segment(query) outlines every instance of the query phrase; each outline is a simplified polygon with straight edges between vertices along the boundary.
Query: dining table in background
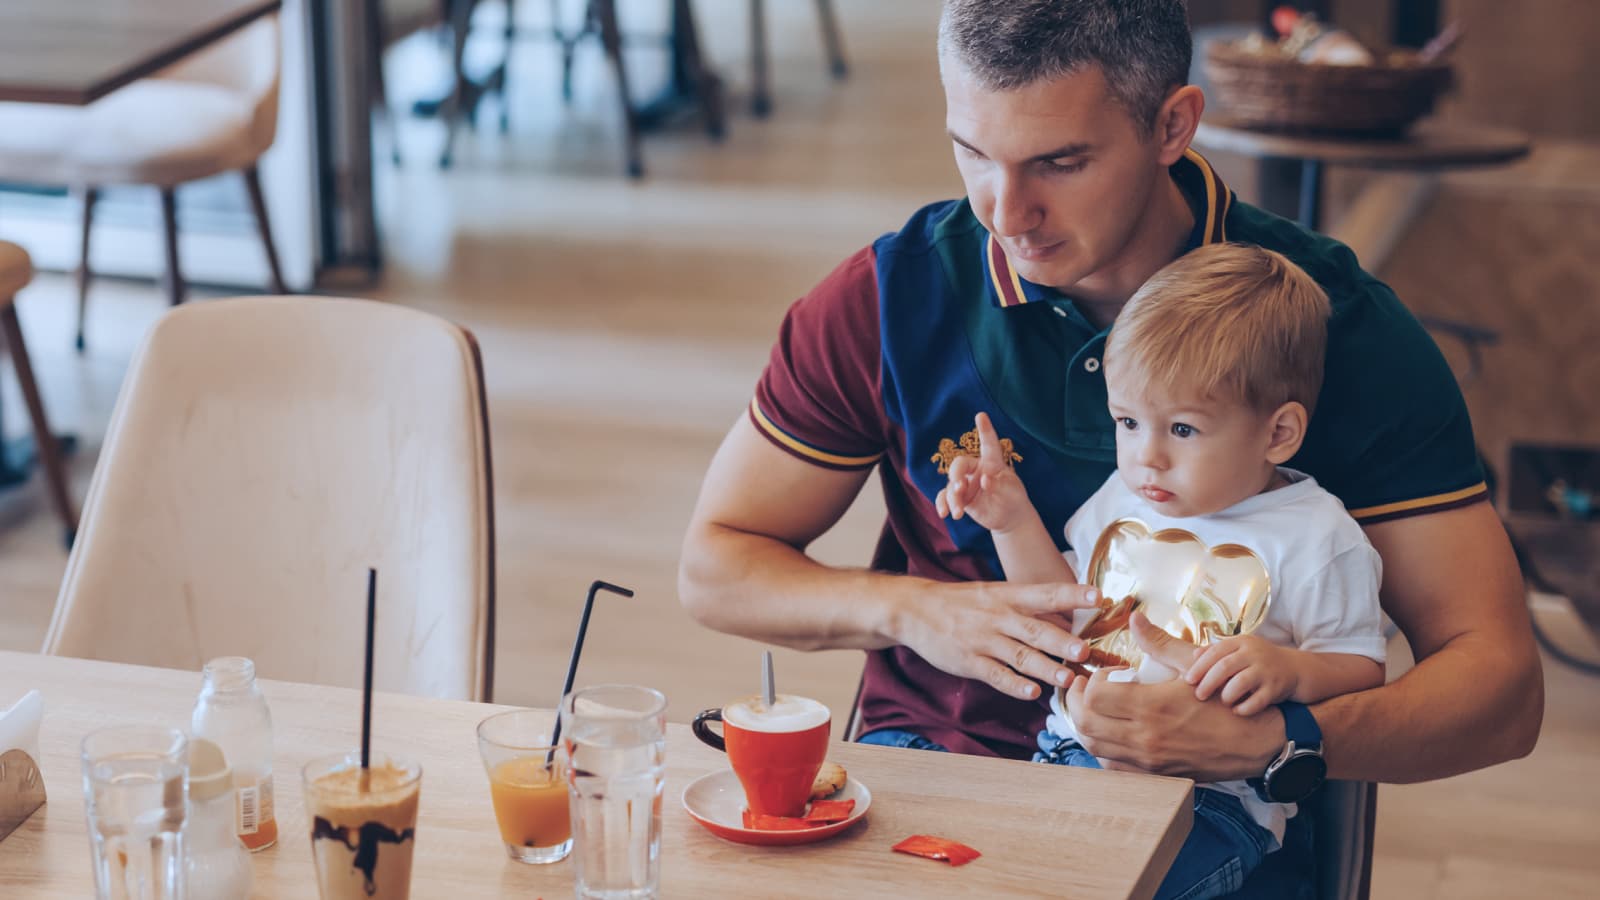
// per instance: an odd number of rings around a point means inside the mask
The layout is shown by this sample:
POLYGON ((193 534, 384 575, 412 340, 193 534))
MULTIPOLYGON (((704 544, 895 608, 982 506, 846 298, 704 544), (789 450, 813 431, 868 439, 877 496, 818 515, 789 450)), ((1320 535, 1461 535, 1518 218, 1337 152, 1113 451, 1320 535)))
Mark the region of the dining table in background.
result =
MULTIPOLYGON (((668 897, 984 897, 1043 895, 1094 898, 1150 897, 1181 846, 1190 828, 1193 784, 1190 780, 834 742, 828 753, 873 794, 864 822, 829 840, 804 846, 763 848, 725 842, 693 821, 679 801, 686 783, 726 765, 725 757, 696 740, 687 726, 673 723, 668 730, 663 817, 661 896, 668 897), (984 855, 961 868, 890 851, 893 844, 913 834, 931 834, 969 844, 984 855)), ((0 894, 11 900, 79 900, 93 893, 79 757, 79 742, 92 729, 127 723, 186 724, 201 678, 196 672, 0 651, 0 709, 33 687, 45 697, 40 760, 49 802, 0 844, 0 894)), ((474 738, 477 723, 501 706, 379 693, 373 703, 373 747, 418 758, 423 774, 412 896, 463 900, 508 896, 569 896, 573 885, 572 861, 533 867, 506 858, 474 738)), ((358 740, 361 696, 358 690, 263 680, 274 721, 279 844, 252 856, 257 897, 314 897, 316 892, 299 770, 311 758, 351 748, 358 740)))
POLYGON ((1514 129, 1446 120, 1425 120, 1401 136, 1372 136, 1279 132, 1249 127, 1231 122, 1225 115, 1202 119, 1192 142, 1200 150, 1226 152, 1258 160, 1296 162, 1300 168, 1299 194, 1292 217, 1305 228, 1315 231, 1322 230, 1322 199, 1325 167, 1334 165, 1365 169, 1435 174, 1456 169, 1500 165, 1526 157, 1531 150, 1530 136, 1514 129))
POLYGON ((86 105, 137 79, 147 76, 279 9, 282 0, 7 0, 0 4, 0 100, 86 105))

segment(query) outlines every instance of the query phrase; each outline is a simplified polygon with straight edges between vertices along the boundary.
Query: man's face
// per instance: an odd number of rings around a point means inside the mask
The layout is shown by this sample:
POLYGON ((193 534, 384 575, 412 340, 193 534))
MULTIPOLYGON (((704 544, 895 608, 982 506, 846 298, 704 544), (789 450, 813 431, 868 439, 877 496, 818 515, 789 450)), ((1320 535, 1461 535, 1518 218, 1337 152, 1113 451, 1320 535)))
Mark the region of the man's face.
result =
POLYGON ((1143 136, 1126 109, 1112 99, 1098 66, 1013 90, 993 91, 982 87, 959 62, 946 59, 944 69, 948 129, 954 144, 955 157, 976 217, 1000 243, 1019 274, 1031 282, 1064 290, 1117 262, 1147 210, 1158 177, 1163 177, 1157 140, 1143 136))

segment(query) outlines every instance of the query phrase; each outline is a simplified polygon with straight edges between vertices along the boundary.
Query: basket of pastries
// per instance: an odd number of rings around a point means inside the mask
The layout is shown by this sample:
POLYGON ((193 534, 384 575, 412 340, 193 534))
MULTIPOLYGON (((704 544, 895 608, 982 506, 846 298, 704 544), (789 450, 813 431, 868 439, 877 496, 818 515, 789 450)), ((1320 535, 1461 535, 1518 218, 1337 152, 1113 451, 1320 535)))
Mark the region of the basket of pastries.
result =
POLYGON ((1217 41, 1209 46, 1204 64, 1212 92, 1229 124, 1272 131, 1397 136, 1433 109, 1436 100, 1453 84, 1452 68, 1447 56, 1461 33, 1457 25, 1450 26, 1421 50, 1372 51, 1349 34, 1288 7, 1280 7, 1272 14, 1276 40, 1259 34, 1237 41, 1217 41))

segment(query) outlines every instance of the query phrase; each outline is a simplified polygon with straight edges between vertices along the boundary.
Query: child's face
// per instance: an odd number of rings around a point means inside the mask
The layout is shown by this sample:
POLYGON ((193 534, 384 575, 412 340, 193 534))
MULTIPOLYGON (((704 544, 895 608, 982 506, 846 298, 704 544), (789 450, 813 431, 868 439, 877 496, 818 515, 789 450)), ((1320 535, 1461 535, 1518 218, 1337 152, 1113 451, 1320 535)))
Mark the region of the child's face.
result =
POLYGON ((1273 442, 1272 418, 1242 404, 1173 396, 1170 392, 1150 386, 1130 391, 1108 378, 1109 411, 1115 420, 1118 470, 1125 484, 1163 514, 1174 518, 1203 515, 1221 511, 1265 489, 1272 479, 1273 463, 1267 458, 1273 442))

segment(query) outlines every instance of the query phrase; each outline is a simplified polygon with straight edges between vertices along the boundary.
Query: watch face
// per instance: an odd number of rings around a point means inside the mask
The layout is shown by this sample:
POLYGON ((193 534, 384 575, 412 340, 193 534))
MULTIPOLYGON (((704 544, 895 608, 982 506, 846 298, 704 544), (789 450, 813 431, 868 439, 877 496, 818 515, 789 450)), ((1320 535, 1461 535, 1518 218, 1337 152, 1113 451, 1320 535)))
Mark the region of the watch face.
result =
POLYGON ((1306 798, 1324 781, 1326 774, 1326 763, 1318 753, 1306 752, 1291 757, 1274 770, 1268 778, 1269 791, 1274 801, 1282 803, 1298 802, 1306 798))

